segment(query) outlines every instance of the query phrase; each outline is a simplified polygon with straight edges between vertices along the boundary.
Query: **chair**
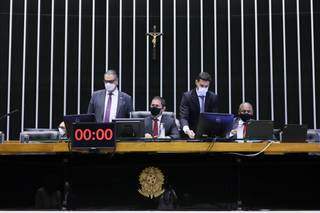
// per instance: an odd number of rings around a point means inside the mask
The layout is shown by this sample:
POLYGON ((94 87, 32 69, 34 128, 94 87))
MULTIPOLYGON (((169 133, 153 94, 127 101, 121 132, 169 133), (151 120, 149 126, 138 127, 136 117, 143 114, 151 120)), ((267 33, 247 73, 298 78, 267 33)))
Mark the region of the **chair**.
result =
POLYGON ((54 140, 58 140, 60 139, 60 135, 58 130, 54 129, 34 129, 28 128, 24 130, 26 131, 21 132, 20 135, 20 142, 23 143, 28 143, 31 141, 43 141, 54 140))
POLYGON ((308 129, 307 134, 307 141, 310 142, 320 142, 320 129, 308 129))
MULTIPOLYGON (((134 111, 130 113, 130 118, 145 118, 151 115, 151 112, 149 111, 134 111)), ((164 111, 163 113, 164 115, 168 115, 174 118, 178 129, 180 132, 180 123, 178 119, 177 120, 174 112, 166 111, 164 111)))

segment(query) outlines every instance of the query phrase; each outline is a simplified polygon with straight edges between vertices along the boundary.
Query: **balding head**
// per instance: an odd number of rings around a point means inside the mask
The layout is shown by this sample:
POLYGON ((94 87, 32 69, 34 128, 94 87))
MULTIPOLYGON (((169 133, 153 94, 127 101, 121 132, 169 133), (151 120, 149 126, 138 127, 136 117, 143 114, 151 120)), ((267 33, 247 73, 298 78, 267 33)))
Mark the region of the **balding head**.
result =
POLYGON ((245 103, 240 104, 238 112, 238 114, 248 114, 253 115, 253 109, 252 105, 248 102, 243 102, 245 103))

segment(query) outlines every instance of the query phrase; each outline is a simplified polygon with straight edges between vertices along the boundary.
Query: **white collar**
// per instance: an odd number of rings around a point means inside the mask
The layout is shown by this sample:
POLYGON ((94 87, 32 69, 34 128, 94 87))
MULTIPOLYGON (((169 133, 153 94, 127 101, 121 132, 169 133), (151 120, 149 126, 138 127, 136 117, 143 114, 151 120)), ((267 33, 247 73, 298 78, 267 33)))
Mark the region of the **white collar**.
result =
MULTIPOLYGON (((115 89, 115 90, 111 92, 113 96, 114 95, 117 96, 119 92, 118 88, 115 89)), ((107 90, 106 92, 107 96, 109 93, 107 90)))

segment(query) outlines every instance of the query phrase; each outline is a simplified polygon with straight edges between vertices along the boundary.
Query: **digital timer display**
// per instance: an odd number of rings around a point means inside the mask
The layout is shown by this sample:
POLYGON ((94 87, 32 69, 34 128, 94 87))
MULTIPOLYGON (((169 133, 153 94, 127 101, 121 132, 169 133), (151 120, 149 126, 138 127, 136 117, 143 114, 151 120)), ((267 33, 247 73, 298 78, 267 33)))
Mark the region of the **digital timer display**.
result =
POLYGON ((72 146, 75 147, 114 147, 115 145, 115 132, 114 123, 75 123, 73 124, 72 139, 72 146))
POLYGON ((94 130, 90 129, 86 128, 88 129, 76 129, 74 133, 74 140, 77 141, 88 141, 97 140, 101 141, 106 140, 111 140, 113 136, 113 132, 110 128, 104 129, 98 128, 100 129, 94 130))

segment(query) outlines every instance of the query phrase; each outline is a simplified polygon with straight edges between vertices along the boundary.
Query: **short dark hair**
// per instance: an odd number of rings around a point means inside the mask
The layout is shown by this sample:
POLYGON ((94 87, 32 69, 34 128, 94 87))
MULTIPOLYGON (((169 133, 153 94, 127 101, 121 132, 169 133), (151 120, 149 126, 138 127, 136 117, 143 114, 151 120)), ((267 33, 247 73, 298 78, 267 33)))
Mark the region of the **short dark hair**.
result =
POLYGON ((197 81, 202 80, 211 82, 212 80, 212 79, 209 73, 205 72, 200 72, 197 77, 196 79, 197 81))
POLYGON ((153 97, 152 101, 155 100, 159 100, 161 102, 162 108, 166 106, 166 102, 165 102, 164 98, 163 98, 159 96, 154 96, 156 97, 153 97))
POLYGON ((108 70, 103 74, 106 75, 114 75, 115 76, 115 80, 118 81, 118 76, 116 71, 111 69, 109 70, 108 70))

